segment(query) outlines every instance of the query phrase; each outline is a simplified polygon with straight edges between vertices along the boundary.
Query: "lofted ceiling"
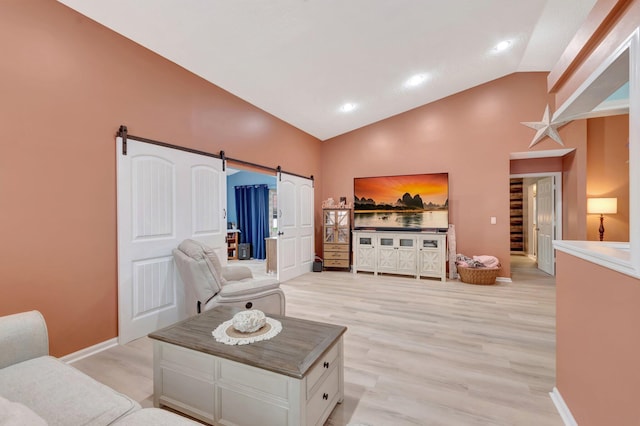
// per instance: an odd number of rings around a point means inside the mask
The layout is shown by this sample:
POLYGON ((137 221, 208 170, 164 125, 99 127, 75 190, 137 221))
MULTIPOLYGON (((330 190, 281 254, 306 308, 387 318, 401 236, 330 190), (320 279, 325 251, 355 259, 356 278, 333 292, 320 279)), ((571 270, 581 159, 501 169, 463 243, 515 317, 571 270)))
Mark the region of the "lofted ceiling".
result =
POLYGON ((286 122, 322 140, 330 138, 515 72, 550 71, 597 0, 57 0, 286 122), (405 87, 405 81, 418 73, 426 79, 415 87, 405 87), (512 42, 506 50, 497 53, 491 49, 504 39, 512 42), (350 102, 355 109, 344 113, 340 107, 350 102))

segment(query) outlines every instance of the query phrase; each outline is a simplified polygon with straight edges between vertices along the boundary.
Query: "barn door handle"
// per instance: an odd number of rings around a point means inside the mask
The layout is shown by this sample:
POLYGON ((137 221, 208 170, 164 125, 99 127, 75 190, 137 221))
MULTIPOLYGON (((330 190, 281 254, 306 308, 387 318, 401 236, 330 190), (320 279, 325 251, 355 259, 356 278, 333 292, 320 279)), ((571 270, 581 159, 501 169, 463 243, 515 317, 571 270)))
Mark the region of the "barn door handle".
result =
POLYGON ((226 207, 225 209, 224 207, 223 212, 223 218, 226 219, 227 217, 226 207))

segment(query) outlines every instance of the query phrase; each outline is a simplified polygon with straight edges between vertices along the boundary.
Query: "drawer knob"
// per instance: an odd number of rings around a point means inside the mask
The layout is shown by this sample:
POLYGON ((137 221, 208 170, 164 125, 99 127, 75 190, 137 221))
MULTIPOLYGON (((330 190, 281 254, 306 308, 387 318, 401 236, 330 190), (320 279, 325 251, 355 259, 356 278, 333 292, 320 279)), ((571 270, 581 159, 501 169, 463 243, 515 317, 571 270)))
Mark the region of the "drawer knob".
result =
POLYGON ((327 393, 323 393, 323 398, 324 400, 328 400, 328 395, 327 393))
POLYGON ((324 368, 329 368, 329 364, 330 366, 329 362, 324 362, 324 368))

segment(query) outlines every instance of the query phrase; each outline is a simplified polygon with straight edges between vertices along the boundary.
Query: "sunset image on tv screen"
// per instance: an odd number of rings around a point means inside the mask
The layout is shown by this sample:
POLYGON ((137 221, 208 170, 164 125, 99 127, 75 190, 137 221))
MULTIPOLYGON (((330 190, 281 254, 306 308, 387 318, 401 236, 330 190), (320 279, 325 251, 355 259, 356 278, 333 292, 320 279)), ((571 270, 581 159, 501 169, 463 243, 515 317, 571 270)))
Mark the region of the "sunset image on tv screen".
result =
POLYGON ((446 229, 448 225, 448 173, 443 173, 374 177, 354 178, 354 226, 359 229, 366 228, 408 228, 431 229, 446 229))

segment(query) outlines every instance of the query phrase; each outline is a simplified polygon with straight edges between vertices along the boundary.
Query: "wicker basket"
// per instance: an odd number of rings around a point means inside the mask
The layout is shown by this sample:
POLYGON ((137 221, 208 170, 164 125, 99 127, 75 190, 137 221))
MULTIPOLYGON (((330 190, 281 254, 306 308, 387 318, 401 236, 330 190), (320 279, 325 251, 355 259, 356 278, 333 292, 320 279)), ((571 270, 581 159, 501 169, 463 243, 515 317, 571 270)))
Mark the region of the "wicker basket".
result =
POLYGON ((496 279, 501 268, 499 267, 490 268, 482 267, 469 267, 457 266, 457 270, 460 276, 461 281, 465 283, 485 285, 491 285, 495 283, 496 279))

